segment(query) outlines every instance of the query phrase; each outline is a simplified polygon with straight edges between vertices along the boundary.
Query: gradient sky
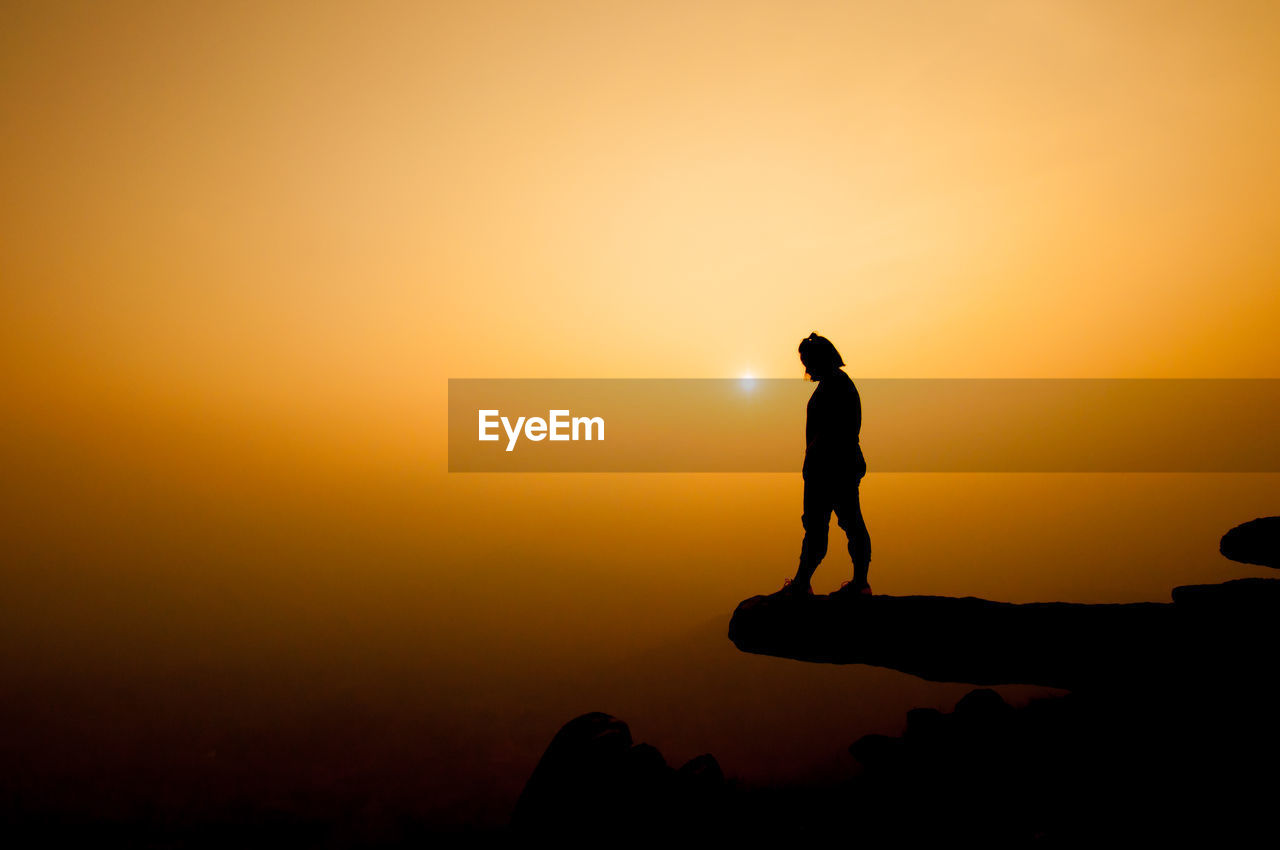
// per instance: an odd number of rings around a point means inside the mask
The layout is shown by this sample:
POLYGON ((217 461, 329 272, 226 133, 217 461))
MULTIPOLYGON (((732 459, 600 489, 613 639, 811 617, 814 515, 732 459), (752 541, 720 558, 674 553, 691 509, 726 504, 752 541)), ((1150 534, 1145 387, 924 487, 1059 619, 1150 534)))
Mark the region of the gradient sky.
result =
MULTIPOLYGON (((338 656, 410 669, 437 694, 476 687, 478 665, 515 677, 539 653, 601 662, 724 615, 743 594, 773 589, 794 566, 800 531, 799 477, 450 477, 444 472, 447 377, 799 377, 796 342, 814 329, 834 339, 856 377, 1280 377, 1280 50, 1280 6, 1272 2, 476 2, 448 3, 0 3, 0 371, 6 600, 4 671, 30 679, 89 670, 291 664, 338 656)), ((1261 513, 1277 513, 1275 476, 881 476, 864 497, 876 547, 878 590, 1094 601, 1160 598, 1178 581, 1235 578, 1213 551, 1222 530, 1261 513)), ((516 785, 545 735, 540 725, 506 765, 516 785)), ((579 705, 565 690, 544 723, 579 705)), ((818 576, 834 587, 843 562, 818 576)))
POLYGON ((161 393, 177 385, 255 407, 263 394, 290 404, 340 396, 379 414, 416 394, 438 411, 445 376, 792 376, 794 339, 816 327, 840 342, 857 373, 870 376, 1274 376, 1277 272, 1280 13, 1272 3, 1013 3, 604 3, 309 4, 305 16, 292 4, 6 4, 0 54, 6 345, 41 369, 133 376, 139 387, 161 393))

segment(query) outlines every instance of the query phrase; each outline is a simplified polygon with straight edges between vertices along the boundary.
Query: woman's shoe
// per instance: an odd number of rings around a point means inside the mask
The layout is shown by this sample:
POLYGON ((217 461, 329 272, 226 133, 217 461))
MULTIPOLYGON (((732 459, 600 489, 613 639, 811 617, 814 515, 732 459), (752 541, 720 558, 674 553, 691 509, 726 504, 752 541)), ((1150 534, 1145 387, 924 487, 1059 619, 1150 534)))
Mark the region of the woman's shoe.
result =
POLYGON ((815 595, 810 585, 799 585, 795 583, 794 579, 786 579, 781 589, 774 594, 777 596, 801 598, 811 598, 815 595))
POLYGON ((842 598, 847 598, 857 596, 871 596, 872 592, 868 583, 855 583, 853 580, 843 583, 839 589, 830 594, 831 597, 842 598))

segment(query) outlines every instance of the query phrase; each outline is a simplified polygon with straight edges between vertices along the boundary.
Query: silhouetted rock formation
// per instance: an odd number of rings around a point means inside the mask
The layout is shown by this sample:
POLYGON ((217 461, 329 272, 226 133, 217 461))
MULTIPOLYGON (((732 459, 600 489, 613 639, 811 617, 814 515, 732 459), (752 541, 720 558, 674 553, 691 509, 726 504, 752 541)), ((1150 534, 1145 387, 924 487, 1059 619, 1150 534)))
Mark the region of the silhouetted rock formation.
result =
POLYGON ((973 598, 756 596, 739 604, 728 634, 742 650, 812 661, 880 665, 938 681, 1051 685, 1073 691, 1014 709, 990 688, 971 691, 947 714, 930 707, 910 710, 901 736, 866 735, 848 747, 864 770, 850 779, 819 786, 744 789, 725 782, 714 759, 705 755, 672 772, 653 748, 633 747, 625 725, 606 715, 585 715, 561 729, 529 782, 512 825, 606 837, 703 835, 724 843, 800 842, 802 838, 840 835, 842 842, 877 845, 1134 843, 1144 845, 1193 841, 1233 847, 1273 830, 1272 813, 1280 782, 1265 767, 1280 761, 1280 667, 1272 651, 1275 618, 1280 609, 1280 579, 1251 579, 1174 588, 1172 603, 1097 605, 1057 603, 1011 604, 973 598))
POLYGON ((603 844, 629 839, 686 840, 693 835, 721 843, 804 843, 804 839, 837 837, 845 844, 916 846, 973 842, 1006 846, 1036 842, 1053 846, 1126 841, 1146 846, 1192 837, 1230 847, 1268 827, 1277 781, 1256 771, 1280 753, 1273 720, 1275 703, 1256 699, 1256 691, 1226 692, 1198 684, 1153 692, 1089 692, 1036 700, 1016 710, 990 689, 971 690, 948 714, 929 707, 910 710, 901 736, 866 735, 847 747, 863 769, 847 780, 793 787, 745 788, 725 782, 713 757, 701 755, 679 771, 660 770, 652 748, 632 747, 624 724, 604 714, 572 720, 556 738, 525 791, 513 827, 546 835, 597 839, 603 844))
POLYGON ((556 734, 529 779, 517 803, 511 823, 516 830, 562 835, 593 836, 607 842, 686 826, 689 822, 714 823, 716 810, 723 800, 727 784, 717 762, 709 753, 695 758, 676 771, 669 767, 660 752, 649 744, 633 745, 628 725, 608 714, 593 712, 572 719, 556 734))
POLYGON ((1126 687, 1183 674, 1199 663, 1234 666, 1256 651, 1238 643, 1269 627, 1269 612, 1280 610, 1280 579, 1249 579, 1218 585, 1178 587, 1173 593, 1175 604, 1149 603, 1098 605, 1059 603, 1012 604, 975 598, 870 596, 854 598, 757 596, 740 603, 728 628, 730 639, 743 651, 821 662, 867 664, 895 669, 931 680, 991 684, 1034 684, 1073 689, 1084 687, 1126 687))
MULTIPOLYGON (((931 709, 910 711, 902 737, 864 736, 849 747, 865 770, 850 800, 886 823, 905 824, 910 843, 962 837, 1017 844, 1037 839, 1072 844, 1097 841, 1100 835, 1139 842, 1209 834, 1220 840, 1240 836, 1248 818, 1225 819, 1218 808, 1249 787, 1243 771, 1220 777, 1216 746, 1231 746, 1227 736, 1210 735, 1211 725, 1197 719, 1204 706, 1199 699, 1183 706, 1155 708, 1101 694, 1042 699, 1016 711, 991 690, 972 691, 947 715, 931 709)), ((1265 809, 1258 809, 1250 827, 1266 819, 1265 809)))
POLYGON ((1221 539, 1220 553, 1231 560, 1249 564, 1280 568, 1280 517, 1263 517, 1244 523, 1229 530, 1221 539))
POLYGON ((864 772, 850 799, 885 822, 910 824, 904 837, 914 843, 960 837, 1021 843, 1038 836, 1066 837, 1072 827, 1092 822, 1092 812, 1077 810, 1082 794, 1091 795, 1090 781, 1079 785, 1076 769, 1083 766, 1075 734, 1062 722, 1046 723, 1047 715, 1064 715, 1064 700, 1045 700, 1033 709, 1014 710, 994 690, 980 689, 967 694, 948 715, 931 708, 909 711, 902 736, 868 735, 849 746, 850 753, 864 765, 864 772))
POLYGON ((739 605, 730 623, 729 638, 743 651, 821 662, 867 664, 901 670, 933 681, 957 681, 978 684, 1019 683, 1071 688, 1084 682, 1123 676, 1136 667, 1150 667, 1161 650, 1149 640, 1134 640, 1135 634, 1161 638, 1173 632, 1174 606, 1149 603, 1126 605, 1082 605, 1062 603, 1012 604, 973 598, 871 596, 842 599, 823 597, 800 599, 774 595, 752 597, 739 605))

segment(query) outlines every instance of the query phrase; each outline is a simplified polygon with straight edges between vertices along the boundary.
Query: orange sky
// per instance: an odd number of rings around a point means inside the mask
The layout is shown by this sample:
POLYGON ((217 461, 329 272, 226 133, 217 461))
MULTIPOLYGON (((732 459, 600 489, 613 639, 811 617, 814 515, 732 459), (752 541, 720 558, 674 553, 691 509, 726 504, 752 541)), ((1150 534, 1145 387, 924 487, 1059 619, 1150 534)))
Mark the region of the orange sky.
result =
POLYGON ((1278 253, 1279 15, 1273 3, 1017 3, 585 3, 311 4, 302 16, 293 4, 47 4, 6 12, 0 47, 6 346, 36 370, 64 369, 85 380, 125 374, 155 392, 209 393, 252 410, 267 395, 301 410, 323 398, 383 414, 417 397, 438 428, 446 376, 793 376, 794 340, 815 327, 838 341, 856 373, 866 376, 1275 376, 1278 253))
MULTIPOLYGON (((100 469, 102 482, 119 482, 141 467, 230 510, 241 488, 264 488, 287 501, 317 482, 361 480, 372 491, 393 482, 424 493, 445 528, 466 484, 444 475, 447 377, 799 376, 795 341, 814 328, 836 340, 855 377, 1276 377, 1280 196, 1280 14, 1273 3, 1186 4, 1018 3, 572 3, 314 4, 301 16, 294 4, 48 4, 7 11, 0 31, 2 340, 10 461, 55 507, 69 497, 54 470, 100 469)), ((495 479, 488 494, 521 506, 527 484, 495 479)))
MULTIPOLYGON (((1280 6, 1272 2, 607 2, 41 3, 0 9, 0 421, 6 597, 21 603, 4 619, 9 652, 3 669, 156 662, 200 645, 203 658, 315 658, 319 644, 427 664, 438 681, 467 682, 482 661, 516 674, 539 651, 603 659, 729 612, 744 594, 774 589, 793 568, 800 541, 800 476, 450 476, 445 472, 448 377, 800 377, 796 342, 814 329, 835 340, 855 377, 1280 377, 1280 50, 1280 6)), ((1228 525, 1279 509, 1274 476, 875 476, 863 496, 876 547, 872 578, 879 590, 1098 601, 1163 598, 1174 583, 1260 573, 1223 564, 1214 547, 1228 525)), ((819 570, 820 590, 846 578, 847 560, 819 570)))

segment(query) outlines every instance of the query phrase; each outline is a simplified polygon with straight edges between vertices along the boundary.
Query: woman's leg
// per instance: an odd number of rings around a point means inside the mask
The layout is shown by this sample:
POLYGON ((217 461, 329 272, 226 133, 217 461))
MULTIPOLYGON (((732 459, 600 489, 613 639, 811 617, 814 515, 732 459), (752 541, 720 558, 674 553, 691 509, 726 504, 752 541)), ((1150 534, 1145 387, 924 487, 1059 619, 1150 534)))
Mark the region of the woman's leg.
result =
POLYGON ((799 563, 794 583, 802 587, 808 587, 814 572, 827 552, 829 523, 833 507, 830 486, 819 479, 805 479, 804 488, 802 524, 805 531, 799 563))
POLYGON ((859 481, 855 480, 850 487, 844 490, 834 506, 838 524, 845 532, 848 538, 848 550, 854 565, 854 585, 859 586, 867 584, 871 554, 871 543, 869 533, 860 508, 859 481))

